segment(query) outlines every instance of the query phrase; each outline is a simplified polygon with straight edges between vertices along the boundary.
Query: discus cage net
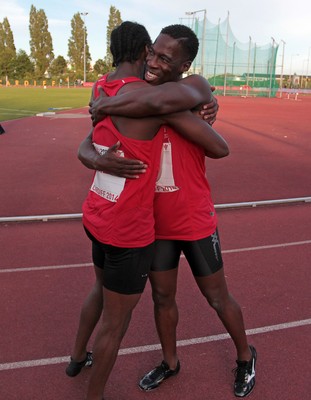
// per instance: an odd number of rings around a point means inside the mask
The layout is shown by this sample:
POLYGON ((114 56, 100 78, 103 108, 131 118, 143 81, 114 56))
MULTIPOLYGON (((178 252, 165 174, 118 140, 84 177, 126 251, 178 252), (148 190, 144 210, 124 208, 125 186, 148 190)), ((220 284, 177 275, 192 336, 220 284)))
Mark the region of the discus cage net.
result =
POLYGON ((207 19, 205 10, 185 13, 190 17, 180 19, 182 23, 190 27, 196 34, 200 43, 198 54, 193 62, 189 73, 199 74, 208 79, 211 85, 216 87, 215 94, 250 96, 275 97, 279 87, 276 77, 276 64, 278 45, 272 37, 272 43, 259 46, 249 36, 249 43, 244 43, 240 42, 233 33, 229 21, 229 12, 226 19, 222 22, 214 24, 207 19), (204 17, 200 19, 198 15, 200 11, 204 11, 204 17))

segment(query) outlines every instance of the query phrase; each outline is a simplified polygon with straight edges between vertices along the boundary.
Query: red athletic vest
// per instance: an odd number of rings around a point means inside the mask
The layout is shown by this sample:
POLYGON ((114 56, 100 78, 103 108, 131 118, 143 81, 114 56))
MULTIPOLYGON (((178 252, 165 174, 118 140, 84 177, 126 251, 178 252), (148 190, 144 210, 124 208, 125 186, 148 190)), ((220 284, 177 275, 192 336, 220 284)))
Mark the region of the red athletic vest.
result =
POLYGON ((197 240, 211 235, 216 230, 217 220, 215 211, 211 196, 210 187, 206 177, 205 161, 205 157, 203 149, 185 139, 168 126, 164 138, 161 169, 160 176, 156 184, 156 193, 154 205, 155 219, 156 239, 177 240, 197 240))
MULTIPOLYGON (((148 165, 146 172, 137 179, 127 179, 116 177, 96 171, 89 193, 83 205, 83 222, 85 226, 95 238, 101 242, 115 246, 132 248, 145 246, 153 242, 155 238, 153 206, 155 184, 158 172, 163 140, 163 127, 152 140, 138 140, 125 137, 118 132, 109 116, 95 126, 93 133, 93 143, 98 152, 105 152, 107 148, 119 141, 121 142, 119 154, 124 157, 141 160, 148 165)), ((127 83, 141 80, 133 77, 107 82, 105 76, 98 81, 96 86, 101 85, 109 96, 115 95, 121 87, 127 83)), ((95 88, 95 96, 97 91, 95 88)))

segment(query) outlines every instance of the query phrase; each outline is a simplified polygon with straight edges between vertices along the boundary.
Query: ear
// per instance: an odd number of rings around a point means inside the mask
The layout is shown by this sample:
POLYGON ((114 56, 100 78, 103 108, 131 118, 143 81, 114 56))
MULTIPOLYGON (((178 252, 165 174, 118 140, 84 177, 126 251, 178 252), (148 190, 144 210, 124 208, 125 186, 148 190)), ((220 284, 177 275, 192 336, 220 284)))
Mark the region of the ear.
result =
POLYGON ((184 72, 188 71, 191 65, 191 61, 188 61, 183 64, 183 69, 182 67, 183 71, 184 72))
POLYGON ((152 45, 145 45, 145 49, 146 57, 149 52, 151 47, 151 46, 152 45))

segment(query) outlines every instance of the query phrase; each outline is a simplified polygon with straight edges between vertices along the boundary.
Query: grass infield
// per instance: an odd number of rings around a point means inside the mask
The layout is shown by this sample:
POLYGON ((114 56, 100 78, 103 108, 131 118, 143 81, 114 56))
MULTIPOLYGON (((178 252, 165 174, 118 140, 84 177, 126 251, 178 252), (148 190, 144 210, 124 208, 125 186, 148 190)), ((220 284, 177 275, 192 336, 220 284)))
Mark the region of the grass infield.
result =
POLYGON ((87 106, 91 95, 91 88, 54 88, 48 87, 45 89, 42 87, 0 87, 0 121, 10 120, 35 115, 38 113, 45 112, 54 111, 62 109, 71 109, 85 107, 87 106))

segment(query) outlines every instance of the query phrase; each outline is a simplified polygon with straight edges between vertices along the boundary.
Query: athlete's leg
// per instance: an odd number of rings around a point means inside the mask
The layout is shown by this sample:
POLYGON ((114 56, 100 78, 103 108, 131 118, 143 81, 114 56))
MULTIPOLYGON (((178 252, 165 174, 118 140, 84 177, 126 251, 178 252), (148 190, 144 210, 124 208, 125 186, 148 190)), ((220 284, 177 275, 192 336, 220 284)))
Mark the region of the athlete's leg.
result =
POLYGON ((176 329, 178 322, 178 310, 175 298, 176 294, 178 269, 178 264, 180 256, 180 247, 177 241, 158 240, 156 243, 156 251, 150 276, 150 280, 152 288, 152 295, 154 303, 154 314, 156 326, 162 348, 163 356, 164 360, 173 371, 176 367, 178 362, 176 348, 176 329))
POLYGON ((152 288, 152 295, 154 303, 154 314, 155 322, 162 349, 163 357, 171 369, 175 369, 177 364, 176 339, 176 330, 178 322, 178 308, 175 299, 177 279, 177 267, 175 269, 163 272, 154 272, 150 273, 150 280, 152 288))
POLYGON ((195 277, 196 281, 201 292, 211 306, 217 313, 224 326, 234 342, 237 352, 237 360, 248 360, 251 358, 251 354, 247 340, 241 308, 228 291, 223 268, 210 276, 202 277, 195 277))
POLYGON ((152 244, 143 248, 132 249, 120 248, 102 244, 105 251, 105 264, 103 280, 104 284, 103 289, 103 312, 99 330, 96 336, 93 348, 93 364, 87 394, 87 400, 101 400, 102 398, 105 385, 115 362, 121 342, 127 330, 131 318, 132 312, 140 298, 146 284, 148 277, 154 252, 154 245, 152 244))
POLYGON ((102 290, 103 284, 103 269, 94 266, 96 280, 93 287, 84 302, 81 310, 79 324, 73 351, 72 354, 72 359, 77 362, 83 361, 85 359, 87 351, 87 345, 90 338, 101 315, 103 306, 103 294, 102 290))
POLYGON ((191 267, 194 276, 200 290, 211 306, 217 313, 219 317, 232 339, 235 345, 237 353, 237 367, 235 370, 234 393, 236 397, 245 397, 249 395, 255 386, 255 367, 257 355, 255 348, 249 345, 247 341, 242 313, 240 307, 230 294, 228 290, 224 272, 220 248, 220 244, 217 231, 214 234, 207 238, 200 240, 186 243, 183 250, 191 267))
POLYGON ((142 294, 133 294, 129 295, 121 294, 103 288, 104 305, 103 310, 103 315, 101 321, 99 330, 96 336, 93 348, 93 366, 91 370, 91 374, 87 394, 87 400, 101 400, 103 395, 104 388, 115 362, 121 342, 127 330, 131 318, 132 312, 140 298, 142 294))
POLYGON ((178 308, 175 300, 177 281, 178 264, 180 256, 180 244, 176 241, 157 240, 156 243, 156 250, 151 272, 149 276, 152 288, 152 293, 154 304, 154 314, 157 331, 162 346, 163 362, 142 377, 139 383, 140 388, 147 391, 156 388, 164 380, 178 373, 180 368, 176 348, 176 329, 178 322, 178 308))
POLYGON ((250 360, 251 354, 247 341, 241 308, 233 298, 228 291, 227 284, 225 279, 218 232, 216 231, 214 234, 207 238, 201 240, 190 242, 184 242, 183 249, 185 255, 189 263, 198 286, 201 292, 211 306, 216 312, 233 340, 237 351, 238 360, 250 360))
POLYGON ((66 375, 73 377, 79 374, 83 367, 92 365, 92 357, 90 353, 87 353, 87 344, 99 319, 102 312, 103 304, 103 298, 102 289, 104 273, 105 257, 105 252, 100 242, 99 242, 86 230, 87 235, 92 242, 92 255, 94 266, 94 270, 96 278, 95 282, 90 292, 84 302, 80 314, 80 319, 70 363, 66 368, 66 375))

